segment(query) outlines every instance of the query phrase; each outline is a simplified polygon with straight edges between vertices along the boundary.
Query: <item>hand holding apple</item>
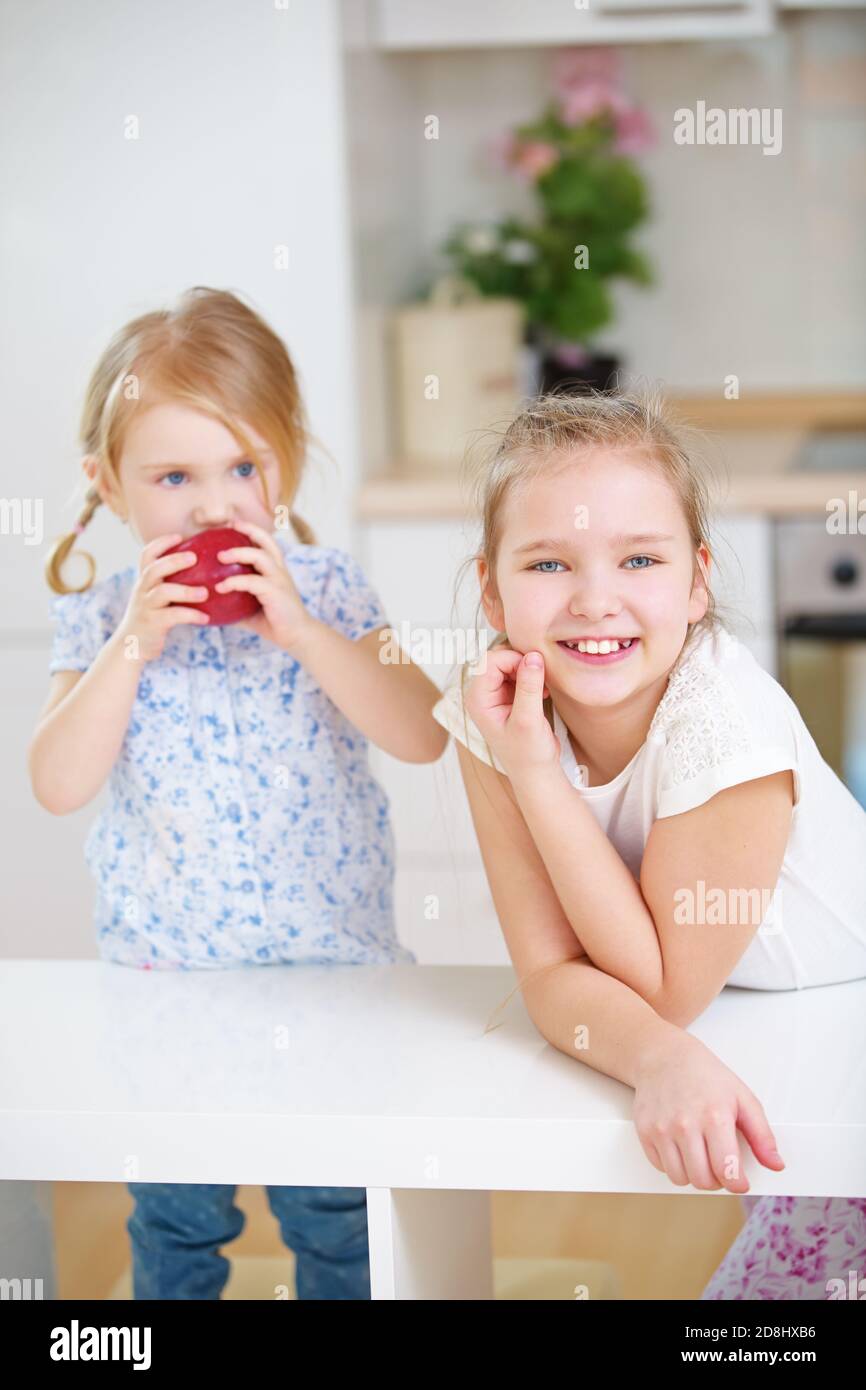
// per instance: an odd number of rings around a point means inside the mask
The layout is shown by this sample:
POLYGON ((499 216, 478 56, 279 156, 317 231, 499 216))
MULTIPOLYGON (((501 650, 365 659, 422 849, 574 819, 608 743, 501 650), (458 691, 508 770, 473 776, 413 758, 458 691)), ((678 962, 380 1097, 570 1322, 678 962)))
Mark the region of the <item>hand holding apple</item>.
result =
POLYGON ((256 573, 251 565, 239 563, 224 563, 217 558, 218 552, 232 546, 248 544, 248 537, 240 531, 230 527, 208 529, 169 548, 163 553, 191 552, 198 557, 197 562, 184 570, 182 582, 196 587, 207 586, 208 598, 185 604, 199 609, 209 617, 209 626, 228 625, 253 616, 260 611, 261 606, 257 597, 251 592, 219 593, 215 587, 218 582, 232 576, 256 573))
POLYGON ((177 533, 158 536, 145 545, 139 557, 139 573, 132 588, 125 613, 114 635, 122 647, 127 658, 147 662, 160 657, 171 628, 180 624, 208 626, 208 616, 201 611, 198 600, 206 597, 207 589, 177 582, 179 572, 189 574, 191 556, 185 552, 188 547, 171 544, 177 540, 177 533))
POLYGON ((226 547, 217 552, 217 559, 226 564, 240 563, 245 571, 218 581, 213 591, 220 596, 237 593, 257 598, 262 609, 240 624, 289 652, 315 621, 306 608, 286 565, 282 551, 272 533, 253 523, 238 520, 234 525, 248 537, 248 545, 226 547), (253 567, 253 572, 246 571, 247 564, 253 567))

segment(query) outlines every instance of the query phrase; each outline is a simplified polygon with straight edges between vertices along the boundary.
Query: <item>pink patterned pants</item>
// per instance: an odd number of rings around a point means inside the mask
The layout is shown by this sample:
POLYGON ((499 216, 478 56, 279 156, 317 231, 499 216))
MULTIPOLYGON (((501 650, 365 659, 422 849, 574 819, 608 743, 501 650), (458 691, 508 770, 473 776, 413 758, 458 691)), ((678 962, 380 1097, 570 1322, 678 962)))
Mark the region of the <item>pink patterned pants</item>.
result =
POLYGON ((702 1293, 701 1300, 791 1300, 866 1299, 866 1198, 837 1198, 749 1195, 741 1197, 748 1214, 745 1224, 702 1293))

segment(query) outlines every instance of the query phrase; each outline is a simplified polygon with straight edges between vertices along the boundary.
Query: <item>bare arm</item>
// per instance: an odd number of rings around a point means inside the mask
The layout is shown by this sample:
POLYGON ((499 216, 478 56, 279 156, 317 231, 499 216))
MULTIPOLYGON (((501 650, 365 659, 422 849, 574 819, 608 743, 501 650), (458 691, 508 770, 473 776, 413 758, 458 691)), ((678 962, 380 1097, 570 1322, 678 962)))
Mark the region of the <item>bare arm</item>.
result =
POLYGON ((351 723, 375 745, 398 759, 412 763, 432 762, 440 757, 448 741, 448 734, 432 716, 432 709, 442 693, 406 655, 399 661, 400 649, 390 627, 379 628, 354 641, 322 621, 311 619, 304 624, 297 641, 292 643, 291 651, 351 723))
MULTIPOLYGON (((414 764, 438 760, 447 745, 447 734, 432 716, 432 709, 442 693, 401 649, 393 630, 386 624, 353 640, 326 622, 314 617, 303 602, 273 534, 252 523, 237 522, 254 544, 229 547, 216 558, 250 565, 257 572, 232 575, 214 585, 219 594, 237 591, 255 594, 263 609, 246 622, 246 627, 290 653, 313 676, 323 691, 356 729, 379 748, 397 758, 414 764)), ((365 583, 359 567, 347 556, 356 583, 365 583)))
POLYGON ((661 1017, 639 994, 593 965, 587 957, 561 963, 523 989, 527 1009, 540 1033, 553 1047, 598 1071, 636 1089, 643 1069, 661 1060, 685 1034, 682 1029, 661 1017))
POLYGON ((173 576, 197 560, 192 552, 161 554, 181 536, 173 534, 156 537, 141 550, 139 570, 123 619, 84 673, 68 670, 55 672, 49 697, 28 748, 27 760, 34 796, 46 810, 61 816, 86 805, 102 787, 122 748, 144 663, 160 654, 169 631, 178 624, 207 625, 207 616, 197 609, 184 606, 185 600, 206 598, 208 588, 172 582, 173 576))
POLYGON ((87 804, 99 792, 119 754, 126 733, 139 682, 141 663, 127 657, 119 631, 105 643, 87 672, 63 671, 54 674, 52 689, 28 748, 28 766, 34 795, 41 805, 53 814, 64 815, 87 804))
POLYGON ((562 909, 594 965, 638 993, 666 1019, 686 1027, 720 991, 766 914, 766 902, 778 880, 790 828, 794 786, 790 769, 726 787, 692 810, 656 821, 647 837, 638 883, 584 800, 576 794, 560 764, 560 751, 543 712, 543 662, 540 653, 498 652, 486 670, 472 680, 466 701, 469 712, 487 729, 508 772, 512 791, 562 909), (705 917, 703 896, 708 886, 713 899, 708 922, 705 917), (718 898, 724 907, 719 930, 718 898))
POLYGON ((701 1013, 722 988, 767 913, 767 902, 780 873, 791 822, 793 779, 788 770, 727 787, 693 810, 654 822, 643 854, 639 885, 581 797, 577 796, 560 767, 519 778, 513 789, 563 907, 595 965, 632 988, 667 1017, 685 1026, 701 1013), (700 911, 702 884, 727 906, 721 914, 715 901, 706 921, 700 911))
POLYGON ((641 1062, 683 1034, 633 990, 593 966, 562 907, 519 808, 508 777, 476 758, 458 741, 457 752, 491 892, 528 1013, 544 1038, 567 1055, 634 1087, 641 1062))
POLYGON ((515 780, 514 793, 564 911, 580 936, 594 965, 649 1000, 658 995, 663 983, 664 963, 654 918, 630 870, 558 764, 515 780))
POLYGON ((541 1035, 561 1052, 632 1087, 635 1091, 634 1124, 649 1162, 679 1187, 691 1183, 701 1190, 748 1191, 737 1134, 742 1132, 761 1164, 777 1171, 785 1165, 776 1151, 774 1136, 758 1098, 700 1040, 689 1035, 674 1017, 683 1006, 663 996, 652 1005, 629 987, 596 967, 588 958, 560 904, 518 806, 509 779, 475 757, 458 742, 458 757, 494 901, 527 1009, 541 1035))

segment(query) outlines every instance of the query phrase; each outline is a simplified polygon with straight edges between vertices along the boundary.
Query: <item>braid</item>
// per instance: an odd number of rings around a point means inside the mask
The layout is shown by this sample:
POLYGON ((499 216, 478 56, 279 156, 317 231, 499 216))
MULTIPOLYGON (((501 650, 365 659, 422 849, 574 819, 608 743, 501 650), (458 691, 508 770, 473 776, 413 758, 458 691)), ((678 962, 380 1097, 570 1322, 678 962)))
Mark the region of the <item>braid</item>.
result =
POLYGON ((296 513, 290 510, 289 515, 289 519, 296 534, 300 542, 304 544, 312 545, 316 545, 315 535, 311 527, 296 513))
POLYGON ((50 551, 45 566, 46 579, 50 587, 55 593, 63 594, 84 592, 92 586, 95 577, 96 567, 94 559, 88 552, 78 551, 87 562, 89 567, 89 576, 78 588, 66 584, 62 577, 61 571, 77 540, 91 520, 101 500, 95 484, 91 484, 87 490, 83 507, 75 524, 71 530, 59 538, 50 551))

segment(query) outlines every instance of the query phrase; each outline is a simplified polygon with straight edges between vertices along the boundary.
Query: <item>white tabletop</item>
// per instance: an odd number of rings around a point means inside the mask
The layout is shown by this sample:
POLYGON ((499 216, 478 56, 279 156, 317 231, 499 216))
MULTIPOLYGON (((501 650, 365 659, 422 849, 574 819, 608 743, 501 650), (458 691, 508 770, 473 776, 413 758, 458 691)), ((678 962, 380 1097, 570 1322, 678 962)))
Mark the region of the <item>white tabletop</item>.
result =
MULTIPOLYGON (((100 961, 0 961, 0 1179, 203 1182, 416 1188, 696 1193, 693 1187, 677 1188, 646 1160, 631 1119, 633 1091, 547 1045, 528 1018, 519 992, 497 1012, 516 980, 510 967, 292 966, 153 973, 100 961), (485 1034, 489 1018, 502 1023, 485 1034)), ((728 988, 690 1028, 758 1094, 788 1166, 781 1175, 761 1167, 741 1140, 750 1191, 835 1196, 866 1196, 866 980, 793 992, 761 992, 728 988)))

